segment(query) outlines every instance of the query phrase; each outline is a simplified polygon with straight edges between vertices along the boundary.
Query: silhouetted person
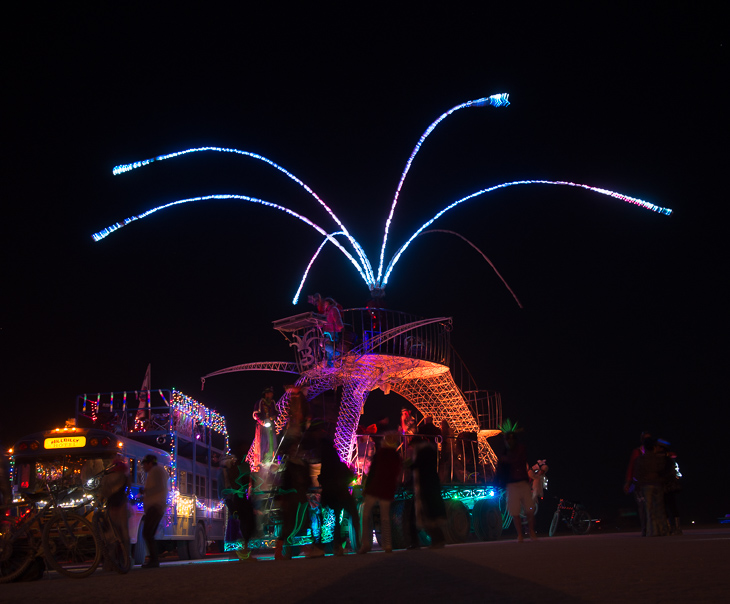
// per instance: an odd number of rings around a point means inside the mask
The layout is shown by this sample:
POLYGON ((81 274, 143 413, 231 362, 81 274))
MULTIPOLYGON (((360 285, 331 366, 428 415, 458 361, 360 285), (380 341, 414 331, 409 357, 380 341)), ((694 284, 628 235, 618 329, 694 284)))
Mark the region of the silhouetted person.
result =
POLYGON ((669 450, 670 443, 661 439, 657 441, 661 451, 667 458, 667 464, 665 472, 664 501, 669 529, 669 533, 673 535, 681 535, 682 531, 681 526, 677 502, 677 497, 682 488, 680 478, 679 468, 676 460, 677 454, 669 450))
MULTIPOLYGON (((431 540, 431 548, 444 547, 445 539, 442 526, 446 519, 446 511, 444 503, 441 497, 441 486, 438 474, 438 459, 436 437, 440 436, 440 430, 434 425, 432 416, 426 416, 418 431, 418 436, 413 439, 412 455, 413 459, 411 466, 413 477, 415 512, 415 522, 412 527, 419 527, 426 531, 431 540)), ((412 545, 417 545, 417 532, 411 532, 412 545)))
POLYGON ((645 439, 651 439, 651 434, 647 431, 643 431, 640 437, 640 446, 632 450, 627 468, 625 481, 623 489, 626 494, 633 493, 637 505, 637 509, 639 517, 642 536, 646 536, 646 528, 645 501, 641 489, 638 488, 634 474, 634 469, 637 458, 643 455, 645 451, 644 446, 645 439))
POLYGON ((168 491, 169 475, 163 466, 158 465, 156 456, 149 454, 142 459, 142 465, 146 475, 145 486, 139 489, 143 494, 144 510, 145 514, 144 518, 143 535, 149 554, 149 561, 141 566, 144 568, 154 568, 159 567, 159 561, 155 534, 166 508, 168 491))
POLYGON ((276 429, 275 427, 277 416, 276 402, 274 398, 274 391, 272 387, 267 387, 263 391, 259 400, 256 404, 253 413, 253 418, 257 421, 255 438, 258 445, 258 464, 271 463, 276 447, 276 429))
MULTIPOLYGON (((498 457, 497 474, 498 481, 505 485, 507 492, 507 508, 513 519, 517 519, 523 510, 527 519, 528 528, 531 539, 538 539, 534 526, 534 502, 532 498, 531 480, 528 471, 527 453, 524 445, 518 442, 516 423, 512 424, 507 419, 502 428, 505 445, 503 453, 498 457)), ((517 531, 517 538, 520 543, 524 540, 521 528, 515 520, 515 527, 517 531)))
POLYGON ((644 500, 646 524, 646 537, 663 536, 668 535, 668 529, 664 498, 664 487, 666 482, 667 458, 660 450, 653 439, 644 439, 644 454, 637 457, 634 466, 634 475, 644 500))
POLYGON ((301 439, 287 436, 283 440, 280 450, 284 456, 279 485, 276 497, 281 513, 281 530, 275 545, 275 560, 279 560, 291 558, 291 552, 290 548, 298 524, 297 520, 305 514, 308 506, 307 493, 311 483, 310 472, 307 462, 303 459, 300 449, 301 439))
POLYGON ((131 483, 128 465, 121 458, 117 458, 110 467, 106 469, 100 483, 101 495, 107 500, 107 509, 110 522, 114 525, 127 550, 130 550, 129 523, 128 493, 131 483))
POLYGON ((402 459, 397 450, 399 439, 397 433, 389 433, 384 436, 382 446, 374 453, 363 491, 364 501, 362 516, 361 545, 357 553, 362 554, 369 552, 372 547, 373 530, 372 525, 372 511, 376 503, 380 509, 382 547, 386 553, 392 552, 392 540, 390 514, 390 506, 395 497, 395 492, 400 476, 402 465, 402 459))
POLYGON ((335 523, 334 532, 333 551, 336 556, 340 556, 344 553, 342 545, 340 522, 340 515, 343 510, 348 512, 356 529, 356 542, 351 544, 353 550, 357 550, 359 543, 360 521, 356 502, 349 489, 355 477, 354 473, 340 458, 332 442, 325 434, 320 433, 321 468, 318 480, 321 487, 321 505, 333 510, 335 523))

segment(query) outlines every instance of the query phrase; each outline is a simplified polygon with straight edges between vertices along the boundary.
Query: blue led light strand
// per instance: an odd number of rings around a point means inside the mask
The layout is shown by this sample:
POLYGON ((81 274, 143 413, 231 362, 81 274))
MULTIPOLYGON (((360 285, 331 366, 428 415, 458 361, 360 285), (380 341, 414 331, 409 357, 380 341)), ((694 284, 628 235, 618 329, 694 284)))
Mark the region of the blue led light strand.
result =
POLYGON ((295 306, 298 303, 299 297, 303 288, 304 283, 313 264, 316 259, 326 243, 330 240, 330 237, 345 234, 341 231, 332 233, 327 237, 323 241, 319 246, 313 256, 310 260, 306 268, 301 280, 298 288, 292 302, 295 306))
POLYGON ((132 216, 106 228, 92 235, 93 240, 97 242, 134 221, 142 219, 158 211, 186 203, 200 201, 235 199, 259 204, 282 211, 306 223, 331 241, 352 263, 367 285, 371 285, 362 268, 354 257, 333 237, 320 227, 305 217, 283 206, 256 198, 241 195, 227 194, 218 194, 177 200, 148 210, 139 215, 132 216))
POLYGON ((206 147, 193 148, 127 164, 118 165, 113 168, 113 175, 119 175, 155 162, 171 159, 193 153, 209 151, 242 155, 261 161, 276 169, 284 174, 303 188, 324 208, 346 236, 358 255, 367 275, 367 282, 369 286, 375 281, 372 267, 360 245, 350 234, 329 206, 306 184, 292 173, 264 156, 243 150, 208 146, 206 147))
POLYGON ((499 93, 492 96, 465 102, 452 108, 443 114, 428 127, 419 140, 412 152, 407 162, 397 187, 388 217, 385 224, 383 243, 381 248, 378 271, 378 282, 382 275, 382 272, 386 245, 390 226, 398 200, 403 183, 414 159, 425 140, 438 125, 442 121, 455 112, 464 108, 489 106, 498 107, 505 107, 509 105, 508 93, 499 93))
POLYGON ((609 190, 582 184, 565 181, 525 180, 505 183, 477 191, 456 201, 443 209, 418 229, 395 254, 390 262, 380 285, 384 288, 395 265, 405 250, 415 238, 435 221, 448 211, 460 204, 476 197, 499 189, 517 185, 538 184, 556 185, 577 187, 606 195, 650 210, 661 214, 668 215, 672 213, 671 209, 658 206, 646 201, 609 190))

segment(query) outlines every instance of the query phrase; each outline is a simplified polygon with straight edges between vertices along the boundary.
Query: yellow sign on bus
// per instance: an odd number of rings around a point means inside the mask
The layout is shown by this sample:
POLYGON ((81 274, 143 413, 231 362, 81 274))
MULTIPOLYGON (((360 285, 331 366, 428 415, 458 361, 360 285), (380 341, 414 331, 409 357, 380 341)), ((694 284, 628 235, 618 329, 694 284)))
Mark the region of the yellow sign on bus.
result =
POLYGON ((84 447, 86 444, 86 436, 60 436, 58 437, 52 437, 44 439, 44 448, 47 449, 76 448, 84 447))

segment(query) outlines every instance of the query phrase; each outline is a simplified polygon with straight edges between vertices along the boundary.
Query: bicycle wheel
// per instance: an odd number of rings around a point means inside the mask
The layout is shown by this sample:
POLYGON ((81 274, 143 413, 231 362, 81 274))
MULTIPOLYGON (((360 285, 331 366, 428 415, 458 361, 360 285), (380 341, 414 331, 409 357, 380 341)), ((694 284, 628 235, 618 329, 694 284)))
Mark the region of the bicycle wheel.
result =
POLYGON ((116 527, 108 518, 105 514, 96 513, 94 516, 93 524, 100 547, 105 560, 117 573, 126 574, 131 568, 131 559, 129 550, 120 536, 116 527))
POLYGON ((574 515, 571 525, 574 534, 582 535, 586 534, 590 531, 591 521, 589 513, 585 510, 577 510, 574 515))
POLYGON ((98 566, 101 559, 101 550, 94 530, 90 522, 85 518, 74 513, 67 513, 59 510, 47 523, 43 532, 43 549, 46 560, 53 569, 67 576, 75 578, 83 578, 92 574, 98 566))
POLYGON ((553 516, 550 526, 549 531, 549 536, 552 537, 556 533, 559 522, 560 516, 560 512, 556 511, 553 516))
POLYGON ((14 580, 23 574, 31 565, 37 552, 37 544, 31 534, 24 531, 13 533, 11 528, 0 534, 0 583, 6 583, 14 580))

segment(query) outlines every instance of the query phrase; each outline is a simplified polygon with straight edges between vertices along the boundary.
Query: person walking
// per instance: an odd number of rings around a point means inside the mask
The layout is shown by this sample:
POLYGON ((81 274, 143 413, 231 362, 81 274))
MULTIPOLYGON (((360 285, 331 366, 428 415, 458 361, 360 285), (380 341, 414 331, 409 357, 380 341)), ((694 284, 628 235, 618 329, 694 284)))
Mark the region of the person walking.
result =
POLYGON ((395 433, 388 433, 384 436, 382 447, 374 454, 363 492, 364 498, 362 517, 361 545, 357 553, 364 554, 371 550, 373 537, 372 520, 372 510, 377 502, 380 510, 382 545, 386 553, 392 552, 392 542, 390 512, 390 506, 395 497, 395 493, 402 466, 402 459, 397 450, 399 443, 399 435, 395 433))
MULTIPOLYGON (((503 452, 498 458, 497 470, 496 474, 498 482, 506 486, 507 494, 507 510, 514 519, 518 518, 523 510, 527 520, 530 539, 537 540, 534 524, 534 502, 532 498, 531 480, 528 471, 527 453, 524 445, 518 442, 517 432, 522 430, 517 428, 517 422, 512 423, 508 418, 500 427, 504 436, 505 448, 503 452)), ((522 542, 524 538, 521 526, 515 522, 518 542, 522 542)))
POLYGON ((272 461, 274 453, 276 449, 276 420, 278 416, 273 387, 267 387, 262 392, 261 397, 256 404, 252 415, 257 423, 256 428, 255 440, 257 444, 257 461, 254 465, 269 463, 272 461))
POLYGON ((667 471, 667 458, 653 439, 644 439, 644 454, 636 458, 633 472, 644 501, 647 537, 665 536, 669 534, 665 506, 664 494, 667 471))
POLYGON ((142 460, 143 469, 146 474, 145 485, 140 490, 143 496, 144 516, 143 537, 149 553, 148 563, 142 564, 142 568, 159 568, 159 560, 155 535, 166 508, 169 489, 169 475, 166 469, 158 464, 156 455, 148 454, 142 460))
POLYGON ((636 502, 639 517, 642 536, 646 536, 647 526, 646 516, 645 512, 646 508, 643 494, 637 483, 634 473, 635 464, 637 459, 645 454, 644 442, 652 437, 648 430, 641 433, 639 446, 632 450, 627 468, 623 490, 625 494, 633 494, 636 502))
POLYGON ((101 495, 107 502, 107 507, 110 521, 114 525, 124 544, 125 548, 129 551, 130 547, 130 541, 128 524, 129 516, 129 503, 128 494, 131 483, 128 465, 120 455, 105 472, 101 479, 101 495))

